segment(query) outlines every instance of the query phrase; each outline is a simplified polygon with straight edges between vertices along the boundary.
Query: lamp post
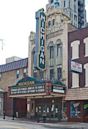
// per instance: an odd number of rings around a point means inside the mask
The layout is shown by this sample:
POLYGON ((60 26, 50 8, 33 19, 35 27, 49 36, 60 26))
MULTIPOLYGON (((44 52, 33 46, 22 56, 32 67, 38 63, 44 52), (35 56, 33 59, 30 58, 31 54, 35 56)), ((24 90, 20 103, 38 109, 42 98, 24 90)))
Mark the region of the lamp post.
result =
POLYGON ((16 110, 15 111, 16 102, 16 98, 13 98, 13 102, 12 111, 12 119, 13 121, 15 116, 16 110))
POLYGON ((3 92, 3 119, 5 119, 5 113, 6 115, 5 110, 5 92, 3 92))

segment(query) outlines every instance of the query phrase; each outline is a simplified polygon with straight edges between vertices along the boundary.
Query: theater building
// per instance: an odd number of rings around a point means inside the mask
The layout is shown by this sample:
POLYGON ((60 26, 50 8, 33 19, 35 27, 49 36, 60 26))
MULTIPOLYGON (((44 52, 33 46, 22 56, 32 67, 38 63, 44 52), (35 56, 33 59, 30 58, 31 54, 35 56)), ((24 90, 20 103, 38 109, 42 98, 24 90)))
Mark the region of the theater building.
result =
POLYGON ((68 36, 68 68, 68 88, 67 93, 65 99, 67 103, 67 108, 68 114, 67 114, 69 119, 67 120, 72 121, 88 121, 88 28, 83 28, 85 29, 80 29, 69 33, 68 36))
POLYGON ((70 20, 68 16, 67 17, 63 10, 56 6, 51 7, 53 6, 50 5, 47 9, 46 7, 46 12, 45 14, 44 9, 41 9, 36 12, 36 32, 31 32, 29 38, 28 54, 28 58, 23 60, 21 60, 11 63, 6 64, 3 66, 1 66, 1 73, 2 75, 7 77, 8 78, 3 78, 1 82, 2 88, 6 91, 7 91, 7 98, 5 95, 4 108, 6 115, 11 115, 17 117, 24 117, 24 116, 31 119, 35 119, 38 117, 42 120, 44 116, 45 116, 47 120, 51 120, 60 121, 64 119, 68 120, 67 119, 67 117, 65 113, 67 110, 66 111, 66 106, 65 99, 66 91, 68 88, 68 57, 68 32, 70 32, 74 30, 76 30, 76 28, 70 24, 70 20), (23 76, 23 72, 25 68, 26 68, 28 72, 27 72, 26 76, 23 76), (21 74, 20 78, 18 78, 19 71, 21 74), (3 80, 4 83, 2 83, 3 80))
MULTIPOLYGON (((49 7, 45 14, 44 9, 41 9, 36 12, 36 33, 32 32, 31 32, 29 37, 28 58, 28 77, 25 78, 21 80, 15 85, 11 87, 9 87, 9 94, 13 99, 20 98, 24 98, 24 96, 27 100, 27 117, 31 119, 36 119, 38 115, 42 121, 44 115, 45 116, 47 120, 53 120, 60 121, 65 118, 64 113, 65 109, 66 109, 64 101, 65 96, 67 87, 68 85, 68 49, 67 51, 68 45, 68 33, 76 28, 69 24, 70 20, 69 19, 64 13, 63 11, 58 8, 54 8, 49 7)), ((19 113, 15 107, 14 111, 19 113)))

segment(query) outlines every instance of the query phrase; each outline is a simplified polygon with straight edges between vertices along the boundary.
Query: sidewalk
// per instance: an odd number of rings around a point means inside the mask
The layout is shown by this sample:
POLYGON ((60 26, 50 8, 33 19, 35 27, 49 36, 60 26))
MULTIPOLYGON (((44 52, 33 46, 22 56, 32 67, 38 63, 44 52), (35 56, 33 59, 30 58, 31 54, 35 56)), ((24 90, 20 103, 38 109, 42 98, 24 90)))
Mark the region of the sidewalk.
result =
POLYGON ((24 124, 22 123, 29 124, 33 124, 31 125, 36 124, 34 125, 38 124, 36 125, 41 125, 45 127, 48 127, 54 129, 52 128, 57 128, 58 129, 58 127, 63 127, 67 129, 67 128, 74 129, 88 129, 88 123, 72 122, 65 122, 51 123, 46 123, 48 122, 44 123, 42 122, 31 121, 27 119, 21 118, 14 118, 14 121, 12 117, 7 117, 6 115, 4 120, 3 117, 4 116, 0 116, 0 122, 2 120, 3 122, 3 120, 8 121, 12 122, 10 121, 15 122, 21 123, 24 124))

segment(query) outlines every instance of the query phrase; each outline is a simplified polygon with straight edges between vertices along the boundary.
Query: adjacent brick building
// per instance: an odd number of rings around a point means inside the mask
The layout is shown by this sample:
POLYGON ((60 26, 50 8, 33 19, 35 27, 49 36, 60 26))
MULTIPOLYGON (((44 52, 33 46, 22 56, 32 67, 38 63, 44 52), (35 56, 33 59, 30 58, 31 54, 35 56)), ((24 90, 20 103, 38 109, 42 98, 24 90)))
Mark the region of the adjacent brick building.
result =
MULTIPOLYGON (((0 97, 1 95, 0 99, 2 100, 0 104, 1 110, 0 108, 1 113, 0 114, 4 114, 2 113, 5 112, 5 114, 9 116, 9 115, 12 116, 13 112, 13 99, 11 98, 9 98, 8 91, 8 87, 11 86, 15 85, 20 79, 26 76, 27 76, 28 72, 27 73, 28 65, 28 59, 26 58, 27 59, 23 59, 16 61, 12 61, 14 62, 7 63, 3 65, 0 65, 0 88, 3 89, 3 92, 0 93, 0 97)), ((19 113, 23 115, 24 113, 25 115, 26 111, 26 104, 25 105, 25 106, 21 106, 25 104, 23 103, 26 103, 26 100, 26 99, 17 98, 17 100, 15 97, 15 103, 19 103, 15 106, 18 106, 15 108, 21 112, 19 113), (22 113, 23 111, 23 114, 22 113)))
POLYGON ((68 117, 70 121, 88 121, 88 28, 83 28, 85 29, 80 29, 69 33, 68 36, 68 88, 67 93, 65 99, 67 101, 67 105, 68 117))

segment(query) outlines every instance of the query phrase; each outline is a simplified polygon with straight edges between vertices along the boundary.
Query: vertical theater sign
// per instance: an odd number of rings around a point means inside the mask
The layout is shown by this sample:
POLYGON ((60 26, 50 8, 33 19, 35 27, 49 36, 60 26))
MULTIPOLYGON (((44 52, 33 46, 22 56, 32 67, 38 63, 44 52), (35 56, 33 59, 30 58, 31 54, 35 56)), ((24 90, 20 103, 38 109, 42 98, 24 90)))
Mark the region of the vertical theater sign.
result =
POLYGON ((45 28, 46 17, 44 11, 44 9, 40 9, 40 10, 36 12, 36 31, 35 46, 35 55, 34 64, 36 68, 40 70, 44 70, 45 68, 45 38, 46 40, 45 34, 45 30, 46 26, 45 28))

